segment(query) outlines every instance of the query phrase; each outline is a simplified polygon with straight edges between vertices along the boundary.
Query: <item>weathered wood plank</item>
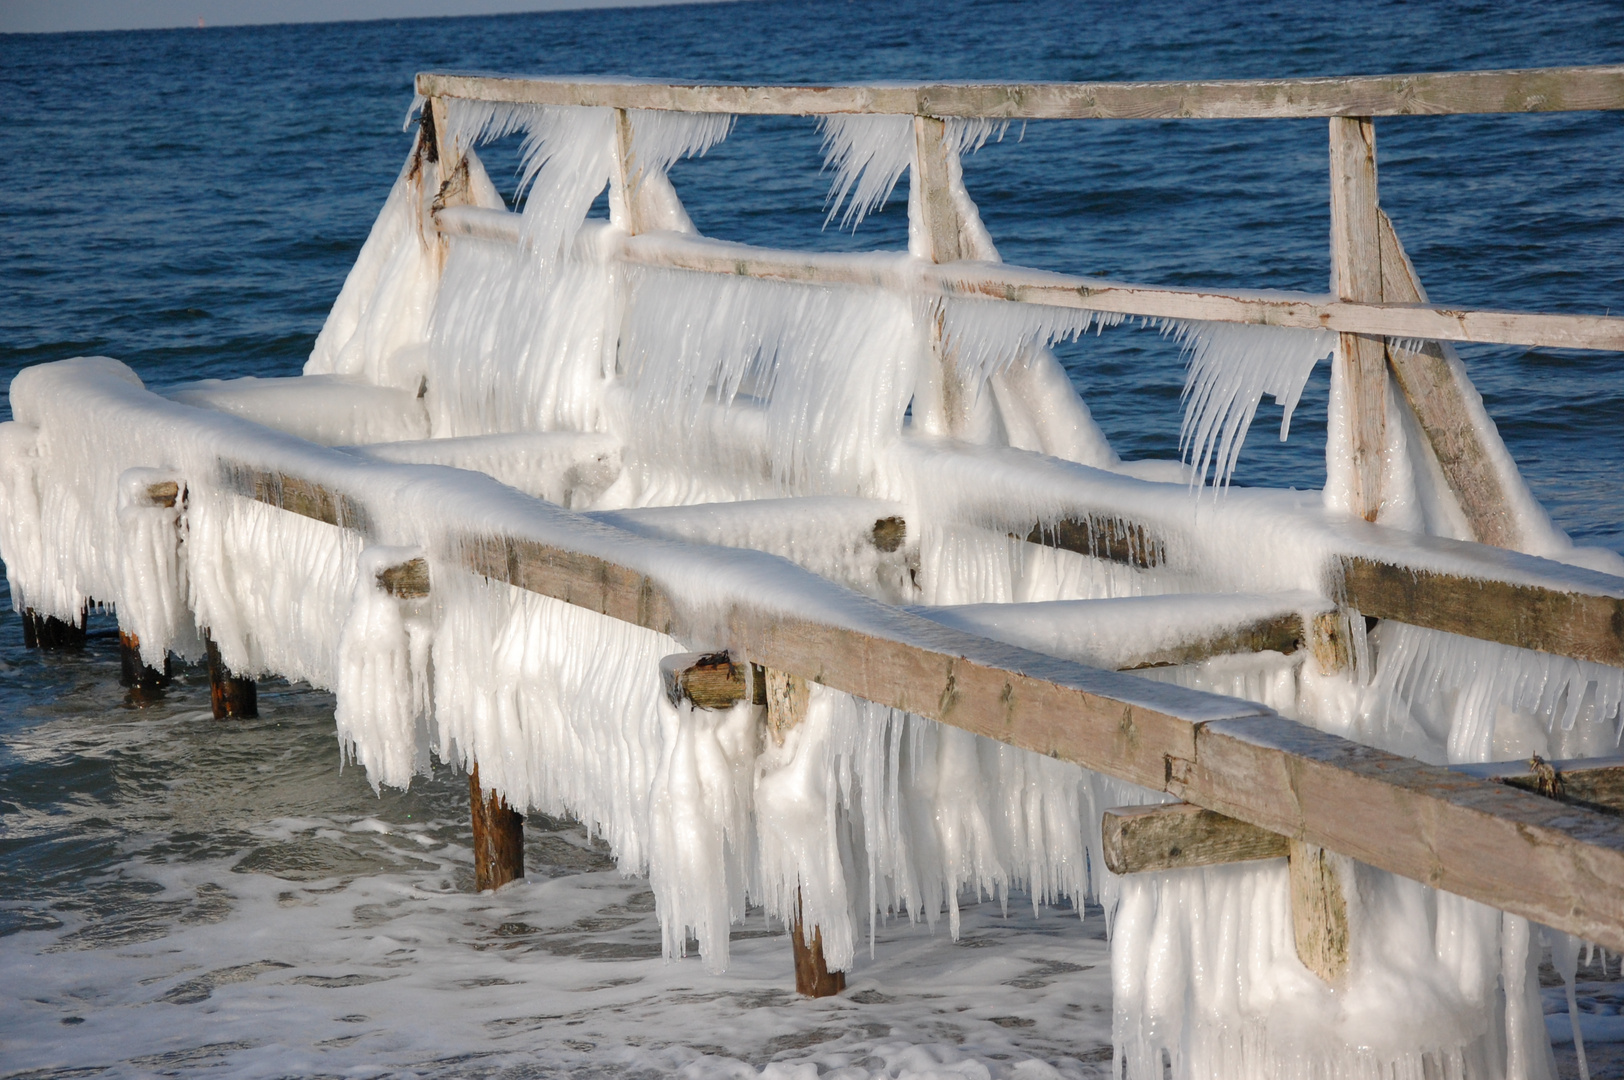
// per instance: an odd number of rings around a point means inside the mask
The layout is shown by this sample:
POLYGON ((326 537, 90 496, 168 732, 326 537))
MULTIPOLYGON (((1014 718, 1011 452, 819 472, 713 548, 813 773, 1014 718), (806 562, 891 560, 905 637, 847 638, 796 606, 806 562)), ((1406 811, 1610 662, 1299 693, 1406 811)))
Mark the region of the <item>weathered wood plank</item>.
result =
POLYGON ((1199 730, 1195 758, 1170 760, 1167 790, 1178 797, 1302 841, 1618 949, 1624 942, 1624 820, 1392 754, 1272 717, 1216 721, 1199 730))
POLYGON ((1624 598, 1431 571, 1355 556, 1339 560, 1344 601, 1364 615, 1614 666, 1624 666, 1624 598))
MULTIPOLYGON (((1439 342, 1423 342, 1419 346, 1390 337, 1386 342, 1388 364, 1417 419, 1478 542, 1515 549, 1520 539, 1502 481, 1477 430, 1469 402, 1477 396, 1458 361, 1439 342)), ((1378 209, 1381 250, 1382 298, 1386 302, 1426 304, 1428 298, 1390 219, 1378 209)))
MULTIPOLYGON (((1069 551, 1091 557, 1120 563, 1140 569, 1155 569, 1166 562, 1166 543, 1142 524, 1126 521, 1116 516, 1096 516, 1062 519, 1037 525, 1024 538, 1026 542, 1069 551)), ((1023 538, 1012 532, 1011 537, 1023 538)))
POLYGON ((794 674, 773 669, 765 669, 766 729, 775 746, 782 746, 788 733, 805 720, 810 700, 810 686, 806 680, 794 674))
MULTIPOLYGON (((1374 126, 1369 117, 1331 117, 1330 122, 1331 283, 1333 292, 1343 301, 1370 303, 1382 301, 1374 126)), ((1375 521, 1381 507, 1386 421, 1386 369, 1384 340, 1370 335, 1342 332, 1332 368, 1333 385, 1343 400, 1344 445, 1332 448, 1331 453, 1348 455, 1351 472, 1352 512, 1368 521, 1375 521)))
POLYGON ((1138 670, 1195 663, 1215 656, 1272 651, 1289 655, 1301 649, 1310 638, 1301 616, 1296 614, 1286 614, 1218 630, 1144 656, 1139 662, 1118 670, 1138 670))
POLYGON ((1347 859, 1318 846, 1292 838, 1289 842, 1289 880, 1294 939, 1297 954, 1304 966, 1328 983, 1336 983, 1346 971, 1350 957, 1350 932, 1346 896, 1347 859))
MULTIPOLYGON (((946 265, 916 266, 890 253, 821 253, 778 250, 660 232, 627 239, 617 257, 631 263, 788 282, 912 289, 931 295, 986 299, 1138 316, 1323 329, 1380 336, 1624 352, 1624 317, 1513 312, 1435 307, 1423 304, 1351 303, 1316 294, 1174 288, 1130 284, 1001 264, 962 260, 946 265)), ((521 219, 517 214, 463 207, 435 215, 442 232, 517 243, 521 219)))
POLYGON ((1202 866, 1286 857, 1289 843, 1286 837, 1186 802, 1111 809, 1102 814, 1103 855, 1107 869, 1117 875, 1185 869, 1202 866))
POLYGON ((1188 119, 1471 114, 1624 109, 1624 64, 1582 67, 1283 79, 1010 84, 820 85, 809 86, 672 83, 420 73, 416 80, 418 93, 496 101, 749 114, 891 113, 1008 119, 1188 119))
POLYGON ((246 497, 325 523, 366 533, 371 531, 370 516, 360 502, 347 494, 334 491, 322 485, 299 477, 227 463, 222 466, 222 479, 226 487, 246 497))

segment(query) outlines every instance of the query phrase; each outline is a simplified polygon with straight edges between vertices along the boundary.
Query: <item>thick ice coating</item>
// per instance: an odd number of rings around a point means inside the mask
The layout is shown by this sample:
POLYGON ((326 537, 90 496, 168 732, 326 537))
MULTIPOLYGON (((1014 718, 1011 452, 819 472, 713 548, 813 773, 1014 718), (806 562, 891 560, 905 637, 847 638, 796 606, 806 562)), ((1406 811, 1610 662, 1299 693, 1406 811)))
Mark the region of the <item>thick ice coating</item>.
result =
MULTIPOLYGON (((1379 528, 1349 518, 1336 468, 1325 493, 1192 490, 1191 479, 1226 481, 1264 393, 1290 410, 1332 338, 1323 332, 1186 323, 1144 328, 1108 316, 862 284, 822 285, 636 264, 623 259, 634 225, 673 252, 698 242, 665 171, 727 135, 730 117, 447 100, 435 159, 417 151, 398 178, 299 379, 207 381, 152 394, 118 361, 86 357, 24 370, 10 387, 14 421, 0 426, 0 545, 17 607, 72 620, 90 603, 113 608, 149 663, 201 653, 206 633, 238 673, 277 673, 335 689, 342 752, 376 785, 407 786, 432 758, 470 766, 515 806, 574 815, 607 840, 624 871, 649 875, 670 956, 694 940, 712 968, 726 966, 730 928, 751 906, 819 928, 831 968, 858 966, 880 918, 957 922, 965 901, 1102 902, 1111 921, 1118 1067, 1132 1080, 1179 1078, 1551 1077, 1552 1064, 1537 1001, 1540 931, 1519 919, 1360 865, 1346 871, 1353 957, 1343 983, 1326 986, 1296 958, 1284 861, 1112 878, 1101 861, 1100 814, 1166 796, 814 683, 796 725, 769 733, 759 704, 712 711, 666 697, 658 667, 671 654, 733 646, 737 611, 998 652, 1196 722, 1269 708, 1307 724, 1435 763, 1610 753, 1619 743, 1624 671, 1492 644, 1339 613, 1352 662, 1323 667, 1308 648, 1165 660, 1239 625, 1337 612, 1341 556, 1400 552, 1416 567, 1472 574, 1485 557, 1453 544, 1462 519, 1399 398, 1388 431, 1392 505, 1379 528), (1081 332, 1151 333, 1176 332, 1190 355, 1184 436, 1191 463, 1119 461, 1047 346, 1081 332), (635 623, 474 572, 506 559, 597 559, 637 577, 649 601, 635 623), (477 144, 523 130, 523 212, 509 212, 477 161, 477 144), (418 558, 430 569, 427 596, 392 594, 379 574, 418 558), (1087 536, 1065 549, 1027 541, 1064 525, 1087 536), (611 219, 586 217, 607 185, 611 219), (326 509, 289 514, 290 492, 326 509)), ((823 128, 834 181, 829 214, 855 224, 917 165, 912 117, 838 117, 823 128)), ((1617 555, 1574 549, 1527 494, 1484 413, 1475 421, 1505 480, 1523 554, 1504 552, 1494 571, 1530 583, 1624 589, 1617 555)), ((954 121, 943 132, 965 258, 999 258, 963 184, 957 157, 1002 129, 954 121)), ((923 221, 917 191, 910 192, 911 251, 872 257, 917 284, 923 221)))

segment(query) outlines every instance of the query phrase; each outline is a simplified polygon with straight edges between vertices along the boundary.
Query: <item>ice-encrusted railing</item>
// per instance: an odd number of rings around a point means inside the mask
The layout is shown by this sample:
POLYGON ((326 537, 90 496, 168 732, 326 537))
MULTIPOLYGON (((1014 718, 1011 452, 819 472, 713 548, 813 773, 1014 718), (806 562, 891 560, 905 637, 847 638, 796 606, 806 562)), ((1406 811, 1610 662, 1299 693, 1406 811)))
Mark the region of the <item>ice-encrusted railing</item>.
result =
MULTIPOLYGON (((1227 945, 1166 912, 1238 904, 1257 920, 1245 951, 1275 964, 1295 952, 1332 985, 1294 988, 1342 1043, 1361 1037, 1347 1018, 1411 1014, 1430 1029, 1370 1040, 1387 1049, 1331 1052, 1290 1032, 1224 1028, 1223 992, 1208 996, 1184 1030, 1164 986, 1177 972, 1118 978, 1118 1047, 1134 1076, 1160 1076, 1167 1046, 1179 1075, 1249 1074, 1311 1061, 1340 1072, 1538 1073, 1527 923, 1327 861, 1321 848, 1613 947, 1624 945, 1624 836, 1612 817, 1339 738, 1203 689, 1272 702, 1269 667, 1197 673, 1194 690, 1097 669, 1183 663, 1216 653, 1304 651, 1338 694, 1371 677, 1363 616, 1402 621, 1380 628, 1375 699, 1482 698, 1463 715, 1493 718, 1497 708, 1528 710, 1589 738, 1617 720, 1624 580, 1473 544, 1399 532, 1372 492, 1400 481, 1371 462, 1409 430, 1370 406, 1404 401, 1467 521, 1451 534, 1568 560, 1579 556, 1541 530, 1461 368, 1437 339, 1619 347, 1619 319, 1434 310, 1376 203, 1370 125, 1357 117, 1407 111, 1620 107, 1621 69, 1138 87, 679 87, 420 76, 425 115, 404 187, 373 238, 403 222, 442 269, 415 279, 415 240, 386 259, 363 254, 312 358, 417 356, 425 339, 453 361, 474 354, 503 303, 530 319, 525 340, 570 340, 630 387, 629 409, 666 442, 661 450, 698 474, 726 457, 697 438, 718 400, 762 400, 770 476, 757 460, 731 477, 744 491, 801 495, 798 512, 635 510, 591 522, 462 475, 356 459, 217 417, 201 418, 92 363, 38 370, 12 388, 19 426, 3 429, 12 581, 45 613, 70 617, 90 596, 114 606, 145 648, 196 653, 186 636, 206 626, 239 672, 276 671, 338 689, 340 731, 373 777, 401 784, 435 751, 520 805, 566 806, 601 828, 629 868, 648 868, 671 947, 694 930, 723 953, 744 896, 787 918, 804 914, 839 963, 854 950, 851 899, 866 890, 868 911, 935 912, 955 901, 942 882, 1000 891, 1023 882, 1037 896, 1110 897, 1102 860, 1128 871, 1276 855, 1291 843, 1292 895, 1313 918, 1266 918, 1274 873, 1222 866, 1129 888, 1118 915, 1129 956, 1155 949, 1215 972, 1227 945), (958 157, 1013 116, 1332 115, 1335 297, 1195 292, 1119 285, 998 265, 958 171, 958 157), (1047 399, 1040 353, 1051 340, 1129 315, 1168 322, 1195 342, 1190 439, 1223 473, 1259 396, 1292 397, 1322 352, 1320 334, 1343 334, 1334 368, 1332 508, 1378 520, 1369 527, 1239 493, 1202 505, 1179 487, 1028 456, 963 450, 980 439, 985 395, 1000 378, 1015 404, 1047 399), (910 169, 911 255, 810 255, 715 243, 687 231, 664 170, 677 157, 715 142, 734 112, 819 112, 860 216, 910 169), (759 547, 804 559, 792 541, 850 527, 864 572, 918 574, 939 597, 956 534, 919 553, 923 566, 893 568, 881 553, 895 511, 1071 551, 1172 593, 1192 582, 1265 599, 1156 597, 1041 606, 1024 620, 1014 604, 899 611, 798 574, 779 561, 704 545, 759 547), (852 376, 885 374, 842 367, 835 322, 885 339, 925 301, 929 357, 913 391, 913 421, 961 446, 920 444, 886 466, 907 490, 862 487, 879 470, 865 434, 900 422, 905 398, 859 380, 856 396, 890 412, 844 429, 807 404, 851 389, 852 376), (726 649, 725 681, 740 704, 707 720, 663 703, 650 674, 680 648, 726 649), (535 186, 523 216, 496 208, 471 150, 479 138, 522 127, 529 141, 526 182, 535 186), (642 300, 616 315, 612 349, 566 317, 606 268, 626 268, 642 300), (1208 811, 1118 815, 1106 849, 1077 824, 1152 792, 1172 793, 1208 811), (1416 1008, 1340 1006, 1400 970, 1407 947, 1440 969, 1410 970, 1416 1008), (931 806, 969 866, 938 868, 905 811, 931 806), (741 752, 762 672, 772 743, 741 752), (745 333, 744 363, 716 363, 718 336, 745 333), (605 177, 613 228, 582 222, 605 177), (859 477, 854 489, 808 499, 827 472, 859 477), (853 288, 849 303, 774 282, 853 288), (345 305, 370 283, 382 318, 345 305), (435 238, 489 238, 475 257, 435 238)), ((590 371, 536 365, 517 406, 495 391, 477 399, 487 421, 505 408, 551 409, 541 427, 595 431, 590 371)), ((1003 413, 1051 458, 1091 461, 1039 408, 1003 413)), ((1403 745, 1390 716, 1356 714, 1343 730, 1367 742, 1403 745)), ((1483 760, 1476 720, 1450 730, 1450 760, 1483 760)), ((372 380, 419 397, 431 384, 412 369, 372 380)), ((376 461, 421 461, 422 446, 356 451, 376 461)))

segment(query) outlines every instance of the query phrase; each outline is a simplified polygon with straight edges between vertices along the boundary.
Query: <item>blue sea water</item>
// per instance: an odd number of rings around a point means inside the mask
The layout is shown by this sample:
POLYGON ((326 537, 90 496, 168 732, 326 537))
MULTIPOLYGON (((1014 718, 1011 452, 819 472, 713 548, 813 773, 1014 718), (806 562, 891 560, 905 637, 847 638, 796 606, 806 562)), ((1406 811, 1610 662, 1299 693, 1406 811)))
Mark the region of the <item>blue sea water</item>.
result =
MULTIPOLYGON (((119 356, 153 385, 203 377, 296 374, 410 145, 401 128, 416 70, 441 69, 793 82, 905 79, 1070 80, 1349 74, 1624 61, 1624 8, 1615 2, 1342 4, 1192 0, 1169 2, 760 2, 475 18, 0 38, 0 95, 8 103, 0 223, 0 382, 27 365, 85 353, 119 356)), ((274 683, 266 689, 266 719, 228 731, 199 721, 195 672, 159 706, 136 711, 123 699, 109 627, 99 626, 86 653, 62 660, 23 652, 15 615, 0 615, 0 949, 0 1077, 25 1069, 107 1068, 113 1075, 182 1070, 277 1073, 250 1017, 269 1000, 242 996, 288 964, 320 980, 280 952, 213 967, 195 927, 241 927, 257 904, 322 906, 314 882, 354 890, 396 874, 466 885, 464 792, 455 774, 377 800, 354 771, 339 773, 327 695, 274 683), (163 1001, 177 1033, 173 1049, 125 1049, 145 1001, 163 1001), (200 1018, 223 999, 239 1012, 211 1042, 200 1018), (246 881, 294 882, 267 900, 246 881), (172 940, 185 963, 154 960, 172 940), (75 967, 62 957, 127 957, 75 967)), ((966 161, 967 183, 1007 261, 1159 284, 1323 290, 1328 276, 1326 134, 1323 121, 1030 123, 966 161)), ((1461 306, 1604 313, 1624 302, 1624 114, 1389 119, 1377 124, 1382 199, 1434 301, 1461 306)), ((1618 354, 1471 346, 1461 353, 1534 491, 1576 540, 1624 549, 1624 367, 1618 354)), ((819 142, 811 120, 749 117, 706 159, 678 164, 672 177, 700 230, 725 239, 821 250, 903 246, 900 201, 850 234, 824 228, 819 142)), ((1116 447, 1127 457, 1175 457, 1182 372, 1176 347, 1153 331, 1124 328, 1064 348, 1066 366, 1116 447)), ((1272 437, 1278 409, 1260 409, 1236 482, 1311 487, 1321 484, 1327 372, 1320 368, 1282 445, 1272 437)), ((475 952, 511 940, 559 956, 539 914, 517 918, 447 898, 475 952)), ((531 864, 594 880, 603 857, 565 822, 532 829, 531 864)), ((430 1073, 479 1072, 448 1050, 412 1046, 378 1059, 430 1073)), ((744 1063, 795 1059, 817 1040, 775 1049, 744 1027, 730 1050, 744 1063)), ((1085 1075, 1097 1060, 1027 1042, 1019 1051, 1085 1075)), ((995 1017, 962 1044, 997 1047, 1027 1029, 995 1017)), ((549 1059, 564 1071, 610 1060, 576 1048, 549 1059)), ((486 156, 499 183, 511 192, 511 145, 486 156)), ((305 1048, 284 1073, 314 1074, 327 1059, 305 1048)), ((625 1070, 692 1065, 680 1056, 624 1062, 625 1070)), ((898 1032, 929 1027, 897 1005, 898 1032)), ((773 1018, 804 1034, 825 1020, 773 1018)), ((348 931, 325 921, 335 950, 348 931)))

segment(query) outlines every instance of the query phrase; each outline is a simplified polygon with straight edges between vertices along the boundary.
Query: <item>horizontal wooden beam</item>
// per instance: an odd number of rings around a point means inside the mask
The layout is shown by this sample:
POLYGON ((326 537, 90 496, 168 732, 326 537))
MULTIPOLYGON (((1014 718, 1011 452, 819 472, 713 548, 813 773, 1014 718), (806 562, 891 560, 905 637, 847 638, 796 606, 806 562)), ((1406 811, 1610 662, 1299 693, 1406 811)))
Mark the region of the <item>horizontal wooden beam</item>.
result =
POLYGON ((423 72, 416 77, 416 91, 426 97, 446 96, 500 102, 650 109, 689 112, 810 115, 873 113, 1002 119, 1209 119, 1514 113, 1624 109, 1624 65, 1582 67, 1279 79, 1001 84, 951 83, 840 85, 754 85, 525 77, 423 72))
POLYGON ((1235 862, 1286 857, 1289 844, 1287 837, 1189 803, 1116 808, 1102 814, 1103 855, 1106 866, 1114 875, 1174 870, 1235 862))
POLYGON ((1453 769, 1479 778, 1490 779, 1525 790, 1611 813, 1624 814, 1624 758, 1564 760, 1545 762, 1536 757, 1528 761, 1504 762, 1470 765, 1454 765, 1453 769))
MULTIPOLYGON (((1509 312, 1412 304, 1354 303, 1314 294, 1159 287, 1048 272, 1007 264, 964 261, 924 265, 897 253, 813 253, 770 249, 667 233, 627 237, 616 257, 632 264, 794 283, 867 286, 956 298, 1023 303, 1141 318, 1225 322, 1367 334, 1406 340, 1436 340, 1624 352, 1624 316, 1509 312)), ((441 232, 518 243, 521 217, 502 211, 460 206, 434 215, 441 232)))
POLYGON ((1342 599, 1364 615, 1618 667, 1624 667, 1624 599, 1617 595, 1528 584, 1506 579, 1433 571, 1356 555, 1340 559, 1342 599))

